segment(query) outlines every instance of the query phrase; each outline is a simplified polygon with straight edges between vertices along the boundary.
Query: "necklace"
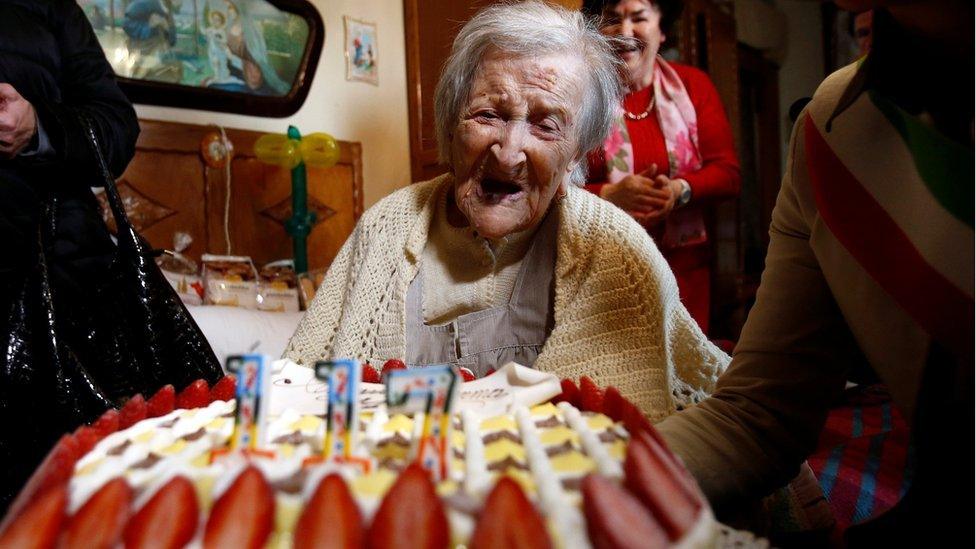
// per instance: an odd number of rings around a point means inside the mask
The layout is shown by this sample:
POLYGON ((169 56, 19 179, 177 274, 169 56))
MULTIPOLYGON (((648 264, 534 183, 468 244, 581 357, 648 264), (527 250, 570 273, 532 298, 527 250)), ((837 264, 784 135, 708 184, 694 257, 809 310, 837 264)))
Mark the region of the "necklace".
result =
POLYGON ((654 108, 656 96, 652 92, 650 100, 646 109, 641 113, 637 114, 633 114, 625 110, 624 109, 624 114, 626 118, 630 120, 637 121, 645 119, 650 113, 654 108))

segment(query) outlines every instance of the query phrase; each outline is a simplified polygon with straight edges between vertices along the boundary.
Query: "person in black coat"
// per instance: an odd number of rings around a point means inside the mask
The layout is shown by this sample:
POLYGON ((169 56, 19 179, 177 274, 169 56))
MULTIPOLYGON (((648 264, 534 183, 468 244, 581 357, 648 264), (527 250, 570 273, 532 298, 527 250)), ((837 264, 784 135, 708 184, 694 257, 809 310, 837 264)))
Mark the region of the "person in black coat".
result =
MULTIPOLYGON (((38 229, 44 203, 55 200, 55 237, 47 243, 49 268, 56 300, 71 302, 72 306, 92 306, 83 301, 92 284, 104 278, 115 249, 90 187, 99 185, 97 165, 77 116, 83 115, 91 120, 114 176, 120 176, 133 155, 139 128, 133 107, 117 86, 115 76, 84 13, 74 0, 0 0, 0 237, 5 244, 0 248, 0 331, 5 349, 10 343, 10 317, 14 294, 37 256, 38 229)), ((16 417, 14 406, 0 401, 0 430, 0 460, 5 464, 0 475, 0 515, 48 448, 18 448, 8 422, 30 422, 30 418, 16 417)), ((0 356, 0 378, 5 363, 0 356)), ((52 443, 59 434, 51 433, 52 443)))

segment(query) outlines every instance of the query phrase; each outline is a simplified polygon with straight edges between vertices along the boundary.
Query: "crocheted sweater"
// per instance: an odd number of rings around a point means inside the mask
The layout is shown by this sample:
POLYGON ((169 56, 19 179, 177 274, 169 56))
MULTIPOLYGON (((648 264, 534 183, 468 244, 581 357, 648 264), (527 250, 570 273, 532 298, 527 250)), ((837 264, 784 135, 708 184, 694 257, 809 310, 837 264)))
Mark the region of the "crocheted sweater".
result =
MULTIPOLYGON (((570 188, 565 198, 554 204, 560 217, 555 271, 554 326, 534 366, 564 379, 590 375, 600 386, 614 385, 655 421, 706 397, 730 358, 708 341, 679 301, 675 279, 647 233, 622 210, 579 188, 570 188)), ((447 174, 429 181, 412 185, 387 196, 364 214, 332 265, 284 354, 300 364, 312 365, 315 361, 335 357, 353 357, 380 365, 387 359, 405 356, 405 298, 408 285, 417 274, 439 190, 454 184, 452 176, 447 174)))

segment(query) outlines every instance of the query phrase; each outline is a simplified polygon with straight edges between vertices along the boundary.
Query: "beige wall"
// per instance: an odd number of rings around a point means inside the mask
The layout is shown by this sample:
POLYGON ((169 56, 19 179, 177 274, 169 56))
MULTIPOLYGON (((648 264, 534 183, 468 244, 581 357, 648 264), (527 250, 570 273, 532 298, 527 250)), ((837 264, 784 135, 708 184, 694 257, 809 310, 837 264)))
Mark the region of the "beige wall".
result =
POLYGON ((410 176, 403 12, 402 2, 395 0, 311 0, 321 14, 325 27, 324 47, 308 98, 297 114, 280 119, 141 105, 135 106, 139 117, 199 124, 218 124, 228 127, 283 133, 289 124, 296 125, 304 134, 319 131, 331 134, 338 139, 361 142, 363 146, 364 180, 364 200, 366 208, 396 189, 410 183, 410 176), (343 15, 377 23, 379 86, 361 82, 345 81, 345 72, 343 15))

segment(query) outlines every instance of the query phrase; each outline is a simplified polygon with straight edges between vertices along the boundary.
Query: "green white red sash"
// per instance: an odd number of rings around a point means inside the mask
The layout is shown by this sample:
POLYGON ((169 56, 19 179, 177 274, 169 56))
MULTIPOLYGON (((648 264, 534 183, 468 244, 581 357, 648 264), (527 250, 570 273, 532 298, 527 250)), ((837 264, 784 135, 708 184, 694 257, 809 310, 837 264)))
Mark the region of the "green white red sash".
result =
POLYGON ((818 211, 826 226, 862 267, 929 335, 955 349, 972 353, 974 321, 973 151, 949 140, 873 92, 865 92, 841 115, 833 119, 830 133, 824 130, 827 112, 813 108, 803 121, 807 168, 818 211))

